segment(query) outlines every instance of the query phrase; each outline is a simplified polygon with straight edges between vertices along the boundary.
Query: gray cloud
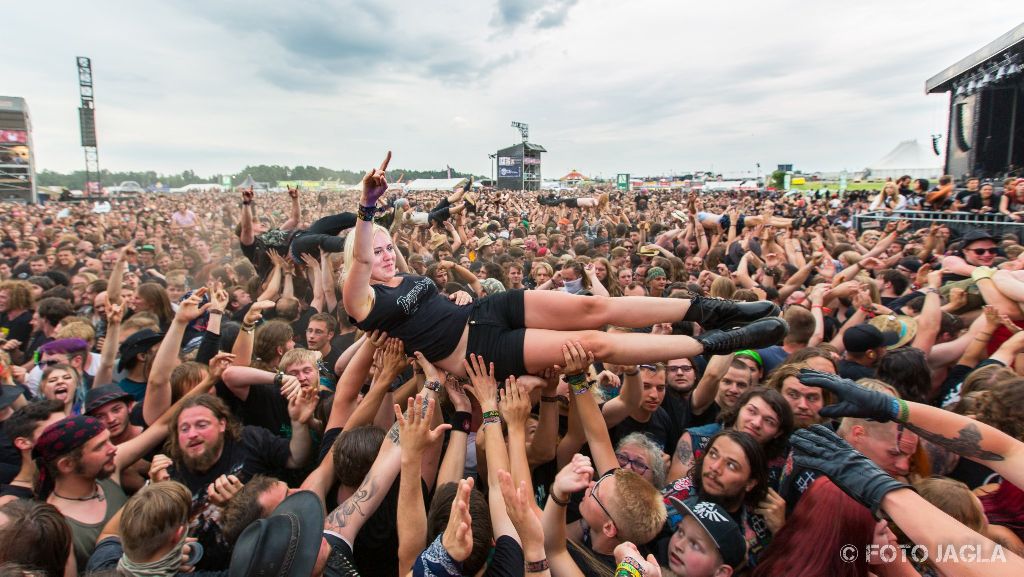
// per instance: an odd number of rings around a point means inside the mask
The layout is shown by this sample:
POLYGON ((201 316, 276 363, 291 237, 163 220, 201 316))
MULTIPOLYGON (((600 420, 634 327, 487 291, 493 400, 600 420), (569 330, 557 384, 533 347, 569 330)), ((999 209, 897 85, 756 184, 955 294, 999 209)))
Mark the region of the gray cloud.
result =
POLYGON ((520 26, 529 25, 544 29, 556 28, 565 24, 569 11, 579 0, 498 0, 495 13, 491 22, 492 26, 505 29, 513 29, 520 26))

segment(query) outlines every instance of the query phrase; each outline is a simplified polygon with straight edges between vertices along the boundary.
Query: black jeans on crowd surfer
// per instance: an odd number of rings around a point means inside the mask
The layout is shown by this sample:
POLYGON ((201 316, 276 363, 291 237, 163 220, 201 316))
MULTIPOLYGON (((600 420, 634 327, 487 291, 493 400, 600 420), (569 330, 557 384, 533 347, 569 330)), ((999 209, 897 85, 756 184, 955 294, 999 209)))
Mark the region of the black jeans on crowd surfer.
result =
POLYGON ((293 238, 290 245, 290 251, 292 256, 297 262, 301 262, 301 255, 310 254, 318 258, 321 251, 332 253, 344 251, 344 239, 337 236, 340 232, 355 226, 357 218, 355 213, 344 212, 338 214, 330 215, 317 220, 306 230, 298 232, 293 238))

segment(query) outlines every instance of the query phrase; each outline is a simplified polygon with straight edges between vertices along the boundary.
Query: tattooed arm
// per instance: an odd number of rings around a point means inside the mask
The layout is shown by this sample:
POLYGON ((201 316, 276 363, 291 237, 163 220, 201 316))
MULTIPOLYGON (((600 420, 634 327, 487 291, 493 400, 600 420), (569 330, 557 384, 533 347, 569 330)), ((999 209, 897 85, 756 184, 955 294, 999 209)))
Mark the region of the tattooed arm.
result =
POLYGON ((923 404, 908 402, 909 416, 905 423, 908 428, 926 440, 993 469, 1008 481, 1018 486, 1024 484, 1024 444, 993 427, 957 414, 923 404))
POLYGON ((675 454, 673 455, 671 464, 665 480, 669 482, 687 475, 693 463, 693 456, 692 439, 689 432, 684 432, 677 444, 675 454))
POLYGON ((328 514, 325 520, 325 530, 337 533, 349 543, 353 543, 359 531, 368 518, 374 513, 390 490, 401 468, 401 448, 391 440, 398 435, 389 434, 365 479, 348 499, 328 514))

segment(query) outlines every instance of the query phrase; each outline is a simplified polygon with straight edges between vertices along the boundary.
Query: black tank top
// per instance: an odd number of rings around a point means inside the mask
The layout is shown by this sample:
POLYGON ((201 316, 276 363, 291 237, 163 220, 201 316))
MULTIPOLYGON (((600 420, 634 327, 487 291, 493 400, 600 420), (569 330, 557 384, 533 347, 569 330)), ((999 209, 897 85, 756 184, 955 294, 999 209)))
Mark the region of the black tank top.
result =
POLYGON ((449 356, 457 347, 470 316, 472 306, 459 306, 440 294, 432 280, 422 276, 399 274, 402 279, 401 284, 394 288, 381 284, 371 285, 375 295, 375 302, 368 316, 361 323, 350 319, 356 327, 368 332, 377 329, 386 331, 389 336, 403 340, 407 356, 418 350, 431 362, 439 361, 449 356))

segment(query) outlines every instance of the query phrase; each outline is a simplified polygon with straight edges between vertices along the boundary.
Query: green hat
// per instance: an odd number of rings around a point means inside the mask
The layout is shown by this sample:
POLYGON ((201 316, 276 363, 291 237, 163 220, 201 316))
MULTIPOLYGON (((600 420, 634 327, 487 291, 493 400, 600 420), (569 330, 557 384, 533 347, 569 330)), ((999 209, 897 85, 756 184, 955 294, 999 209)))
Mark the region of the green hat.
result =
POLYGON ((756 350, 741 350, 736 352, 735 355, 737 357, 743 356, 751 359, 755 361, 758 366, 763 368, 764 364, 763 360, 761 356, 756 350))
POLYGON ((663 277, 668 277, 664 269, 660 267, 651 267, 646 274, 646 281, 650 281, 656 278, 663 277))

